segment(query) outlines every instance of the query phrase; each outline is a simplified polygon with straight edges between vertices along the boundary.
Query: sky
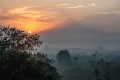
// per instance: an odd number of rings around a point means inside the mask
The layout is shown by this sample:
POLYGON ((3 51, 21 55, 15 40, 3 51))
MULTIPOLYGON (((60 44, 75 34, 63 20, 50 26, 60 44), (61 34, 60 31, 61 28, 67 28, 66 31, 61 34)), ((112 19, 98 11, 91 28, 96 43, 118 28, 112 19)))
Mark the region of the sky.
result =
POLYGON ((60 22, 63 21, 68 18, 72 18, 76 20, 82 24, 84 24, 89 27, 101 30, 101 31, 114 32, 120 32, 120 0, 1 0, 0 3, 0 25, 5 26, 10 26, 15 27, 22 30, 26 31, 30 31, 35 32, 42 31, 53 28, 54 26, 55 25, 60 22))

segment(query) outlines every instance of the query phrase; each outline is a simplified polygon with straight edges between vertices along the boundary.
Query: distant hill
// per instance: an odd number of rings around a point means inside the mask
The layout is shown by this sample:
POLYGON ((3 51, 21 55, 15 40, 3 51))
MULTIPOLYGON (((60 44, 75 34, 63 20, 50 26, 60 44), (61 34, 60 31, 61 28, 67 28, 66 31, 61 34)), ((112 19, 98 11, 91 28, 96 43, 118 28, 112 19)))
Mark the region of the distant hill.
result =
POLYGON ((100 31, 86 27, 76 21, 76 20, 70 18, 66 20, 57 25, 53 28, 39 33, 40 34, 42 39, 48 46, 57 47, 66 47, 64 48, 69 47, 69 48, 72 47, 77 47, 75 48, 82 47, 92 47, 90 48, 102 45, 105 46, 103 45, 112 46, 116 46, 116 44, 119 44, 115 42, 119 42, 120 45, 120 42, 118 38, 113 36, 113 35, 100 31))
POLYGON ((100 31, 86 27, 77 22, 76 20, 70 18, 66 20, 65 21, 60 23, 53 28, 49 30, 47 30, 43 32, 42 33, 42 34, 46 34, 47 33, 48 34, 49 32, 49 35, 55 35, 53 36, 58 35, 63 35, 61 36, 66 35, 76 36, 83 35, 94 35, 95 37, 96 33, 98 35, 102 35, 107 34, 100 31))

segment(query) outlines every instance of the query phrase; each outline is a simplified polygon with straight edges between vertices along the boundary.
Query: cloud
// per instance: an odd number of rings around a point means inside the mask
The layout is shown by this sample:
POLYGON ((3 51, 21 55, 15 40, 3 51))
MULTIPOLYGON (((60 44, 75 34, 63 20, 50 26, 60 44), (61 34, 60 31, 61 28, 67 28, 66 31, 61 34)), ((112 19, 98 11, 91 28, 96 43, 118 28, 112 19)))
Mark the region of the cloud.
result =
POLYGON ((29 17, 25 16, 21 14, 10 13, 9 10, 3 10, 5 11, 2 10, 0 14, 0 21, 9 21, 16 20, 18 21, 23 20, 27 20, 31 18, 29 17))
POLYGON ((79 5, 81 4, 77 5, 73 6, 74 5, 66 4, 59 4, 60 7, 58 8, 62 8, 75 9, 80 8, 91 7, 95 7, 97 5, 94 3, 90 3, 92 4, 84 5, 79 5))
POLYGON ((54 21, 55 16, 40 16, 42 17, 38 17, 36 20, 36 21, 41 22, 49 22, 54 21))
POLYGON ((67 4, 63 3, 65 4, 57 4, 60 6, 66 6, 71 4, 67 4))
POLYGON ((5 15, 0 14, 0 21, 8 21, 12 20, 10 21, 14 20, 18 20, 16 21, 23 20, 29 20, 31 18, 20 15, 14 14, 3 14, 5 15))
POLYGON ((97 4, 94 3, 90 4, 90 6, 95 7, 96 5, 97 4))
POLYGON ((9 10, 9 13, 20 14, 25 13, 23 14, 28 13, 37 13, 32 11, 33 10, 28 10, 34 7, 38 7, 36 6, 28 6, 30 7, 25 7, 17 8, 9 10))
POLYGON ((97 12, 93 14, 107 14, 105 15, 110 14, 117 14, 115 15, 120 14, 120 11, 113 11, 107 12, 108 11, 104 12, 97 12))
POLYGON ((24 7, 16 8, 8 10, 0 10, 0 19, 1 21, 10 20, 25 21, 23 20, 29 21, 30 20, 45 21, 50 21, 51 20, 52 22, 53 18, 56 18, 54 17, 50 17, 52 16, 56 16, 57 12, 56 11, 42 10, 41 11, 36 9, 38 6, 30 6, 28 7, 24 7))
POLYGON ((68 8, 82 8, 86 6, 83 5, 79 5, 75 6, 67 7, 68 8))
POLYGON ((0 14, 2 12, 1 8, 0 10, 0 14))

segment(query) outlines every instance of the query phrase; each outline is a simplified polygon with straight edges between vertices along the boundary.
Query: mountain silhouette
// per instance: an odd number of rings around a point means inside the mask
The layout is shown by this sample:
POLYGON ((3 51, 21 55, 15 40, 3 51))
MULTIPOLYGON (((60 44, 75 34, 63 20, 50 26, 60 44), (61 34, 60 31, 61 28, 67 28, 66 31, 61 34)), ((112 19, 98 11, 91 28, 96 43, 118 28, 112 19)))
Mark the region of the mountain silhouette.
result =
POLYGON ((98 35, 102 35, 106 34, 106 33, 93 29, 86 27, 77 22, 76 20, 70 18, 66 20, 65 21, 60 23, 53 28, 45 31, 41 32, 41 34, 46 35, 46 32, 48 34, 49 32, 49 35, 55 35, 53 36, 58 35, 69 35, 73 36, 74 34, 74 36, 85 35, 95 35, 93 36, 98 35))
MULTIPOLYGON (((50 46, 52 45, 52 47, 93 47, 101 45, 106 45, 104 44, 111 45, 108 43, 114 42, 111 36, 107 33, 100 31, 90 28, 84 26, 75 20, 70 18, 60 23, 53 28, 39 33, 41 36, 42 40, 50 46), (110 39, 109 41, 107 40, 110 39)), ((116 39, 117 41, 119 40, 117 39, 116 39)))

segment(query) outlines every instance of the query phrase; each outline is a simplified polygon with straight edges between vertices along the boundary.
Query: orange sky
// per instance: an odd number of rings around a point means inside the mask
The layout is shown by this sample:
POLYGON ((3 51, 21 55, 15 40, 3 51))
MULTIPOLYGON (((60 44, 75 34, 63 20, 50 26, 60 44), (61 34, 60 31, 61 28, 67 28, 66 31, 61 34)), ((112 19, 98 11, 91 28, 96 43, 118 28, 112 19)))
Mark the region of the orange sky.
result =
POLYGON ((20 22, 12 21, 12 22, 11 24, 11 20, 10 22, 5 25, 8 25, 13 27, 17 27, 18 29, 26 31, 26 32, 29 31, 35 32, 44 31, 44 30, 52 28, 55 23, 42 23, 34 21, 30 21, 20 22))
POLYGON ((61 21, 62 21, 67 18, 72 18, 78 20, 82 20, 88 17, 98 14, 113 14, 113 12, 116 16, 116 14, 120 14, 120 11, 118 10, 120 7, 120 1, 118 0, 83 0, 4 0, 0 1, 0 25, 10 26, 17 27, 17 28, 22 30, 36 32, 45 30, 51 28, 55 25, 61 21))
POLYGON ((55 25, 57 21, 56 14, 55 12, 51 12, 39 10, 34 10, 38 7, 36 6, 28 6, 30 7, 25 7, 15 8, 7 10, 0 11, 2 12, 0 14, 1 16, 2 21, 1 19, 0 24, 8 26, 17 27, 17 28, 25 31, 29 31, 29 30, 33 32, 36 32, 45 30, 53 27, 53 25, 55 25), (32 9, 33 7, 33 11, 32 9))

